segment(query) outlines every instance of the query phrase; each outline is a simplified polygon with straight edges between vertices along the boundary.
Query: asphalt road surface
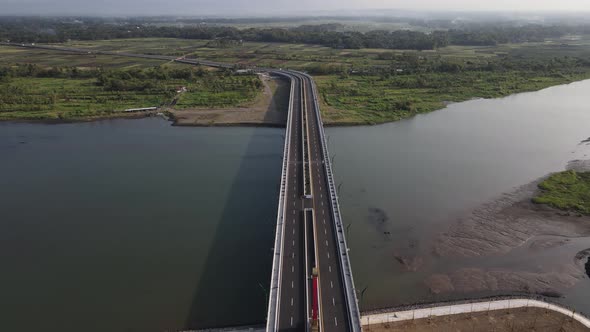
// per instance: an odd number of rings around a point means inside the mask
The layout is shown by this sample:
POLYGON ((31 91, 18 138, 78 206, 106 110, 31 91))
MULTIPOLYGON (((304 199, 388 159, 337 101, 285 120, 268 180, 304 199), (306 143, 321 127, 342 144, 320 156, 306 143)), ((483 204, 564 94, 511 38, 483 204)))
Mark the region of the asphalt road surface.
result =
POLYGON ((312 88, 310 79, 305 78, 304 83, 306 94, 306 107, 308 123, 311 167, 311 183, 313 200, 314 220, 314 228, 316 243, 316 258, 318 270, 320 301, 320 317, 321 331, 350 331, 345 298, 345 291, 341 276, 339 254, 335 232, 335 225, 331 211, 328 187, 323 161, 323 152, 320 137, 319 125, 317 120, 312 88))
POLYGON ((287 177, 283 242, 282 247, 280 285, 278 316, 278 327, 280 331, 304 331, 306 322, 305 306, 306 302, 305 293, 305 270, 303 216, 302 198, 303 190, 302 136, 301 103, 301 85, 299 80, 294 77, 293 81, 295 85, 293 100, 293 110, 291 116, 291 126, 290 149, 288 159, 287 177))

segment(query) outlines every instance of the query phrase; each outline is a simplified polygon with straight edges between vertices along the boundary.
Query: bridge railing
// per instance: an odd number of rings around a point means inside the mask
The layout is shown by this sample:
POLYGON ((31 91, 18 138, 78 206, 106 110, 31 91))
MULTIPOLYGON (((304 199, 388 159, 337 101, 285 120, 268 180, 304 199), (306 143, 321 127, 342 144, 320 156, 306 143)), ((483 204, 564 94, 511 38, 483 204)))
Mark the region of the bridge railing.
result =
POLYGON ((324 162, 324 169, 328 183, 329 191, 331 202, 333 217, 336 224, 336 233, 338 241, 339 254, 339 262, 341 266, 342 274, 342 280, 345 287, 348 314, 352 331, 361 331, 361 325, 360 314, 358 306, 358 301, 353 278, 351 266, 348 253, 348 248, 345 236, 343 230, 343 226, 333 174, 323 124, 321 117, 319 103, 317 97, 317 88, 313 79, 309 74, 301 73, 310 80, 313 92, 314 104, 320 135, 320 140, 322 144, 322 151, 324 162))
MULTIPOLYGON (((267 317, 267 324, 266 331, 274 331, 278 330, 278 323, 277 319, 279 302, 282 259, 282 245, 284 237, 284 226, 285 220, 284 216, 285 210, 286 186, 288 174, 288 161, 290 149, 291 126, 293 105, 294 88, 295 86, 293 80, 291 80, 290 101, 288 111, 287 128, 286 126, 281 181, 277 217, 275 240, 269 297, 269 301, 267 317)), ((290 79, 290 75, 276 73, 290 79)))

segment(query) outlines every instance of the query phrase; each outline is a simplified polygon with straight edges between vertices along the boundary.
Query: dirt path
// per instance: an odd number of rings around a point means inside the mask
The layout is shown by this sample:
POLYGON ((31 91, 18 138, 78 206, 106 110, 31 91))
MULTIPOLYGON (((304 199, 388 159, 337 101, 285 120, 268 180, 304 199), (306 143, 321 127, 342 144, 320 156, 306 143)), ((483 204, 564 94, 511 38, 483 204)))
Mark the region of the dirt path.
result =
POLYGON ((589 330, 580 323, 562 314, 552 311, 536 308, 520 308, 522 309, 499 310, 495 311, 474 313, 429 318, 364 326, 363 331, 380 332, 390 331, 419 332, 462 331, 545 331, 549 332, 558 331, 578 332, 587 331, 589 330))
POLYGON ((241 125, 264 126, 275 126, 280 127, 285 126, 286 122, 289 93, 290 84, 287 81, 260 73, 260 77, 263 82, 264 86, 263 92, 251 103, 242 107, 215 109, 198 108, 182 110, 170 110, 176 125, 185 126, 234 126, 241 125))

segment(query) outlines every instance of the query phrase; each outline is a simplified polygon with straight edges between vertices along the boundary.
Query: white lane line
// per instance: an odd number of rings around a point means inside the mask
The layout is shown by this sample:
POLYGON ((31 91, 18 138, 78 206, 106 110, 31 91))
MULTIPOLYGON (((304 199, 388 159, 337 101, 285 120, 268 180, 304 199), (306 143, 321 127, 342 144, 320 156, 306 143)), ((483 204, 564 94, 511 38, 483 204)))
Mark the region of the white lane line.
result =
POLYGON ((329 267, 329 272, 332 272, 331 265, 329 267))
POLYGON ((331 288, 333 288, 333 282, 331 281, 330 280, 331 288))
POLYGON ((328 229, 324 228, 324 231, 327 236, 327 230, 328 229))
POLYGON ((294 255, 295 256, 293 252, 292 254, 292 259, 294 259, 294 255))
POLYGON ((293 229, 293 236, 295 233, 295 229, 293 229))
POLYGON ((292 243, 293 246, 295 246, 295 240, 293 240, 292 243))
POLYGON ((328 251, 327 256, 329 259, 330 257, 330 253, 328 251))
POLYGON ((293 326, 293 318, 291 315, 290 320, 290 325, 293 326))
POLYGON ((321 203, 322 207, 323 205, 323 200, 321 203))
MULTIPOLYGON (((327 224, 325 222, 325 218, 323 221, 323 224, 327 224)), ((322 212, 323 212, 323 211, 322 210, 322 212)))
POLYGON ((294 299, 292 298, 291 298, 291 305, 292 307, 294 303, 294 299))
POLYGON ((294 265, 292 265, 292 274, 294 271, 294 265))
POLYGON ((335 300, 333 297, 332 300, 333 306, 335 306, 335 300))
POLYGON ((326 239, 325 242, 326 246, 328 246, 328 241, 326 239))
POLYGON ((292 288, 294 288, 294 281, 292 281, 292 288))
POLYGON ((335 318, 334 316, 335 326, 337 326, 338 325, 337 320, 336 316, 335 318))

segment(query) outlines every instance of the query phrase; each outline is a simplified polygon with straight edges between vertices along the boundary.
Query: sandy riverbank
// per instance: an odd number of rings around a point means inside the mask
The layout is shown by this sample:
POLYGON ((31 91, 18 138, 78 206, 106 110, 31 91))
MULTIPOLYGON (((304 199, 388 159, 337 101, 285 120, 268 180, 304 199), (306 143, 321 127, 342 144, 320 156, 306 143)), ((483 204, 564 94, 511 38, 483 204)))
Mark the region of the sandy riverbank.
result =
MULTIPOLYGON (((561 211, 542 205, 532 204, 531 199, 537 192, 539 179, 477 209, 467 216, 459 220, 446 231, 438 235, 432 247, 432 253, 439 258, 448 260, 476 258, 480 260, 492 262, 500 260, 504 257, 511 257, 526 263, 508 268, 488 267, 462 267, 449 272, 430 275, 424 282, 433 294, 498 291, 509 292, 526 292, 558 295, 562 290, 573 286, 582 279, 587 278, 585 268, 590 249, 590 216, 561 211), (528 257, 537 259, 535 263, 527 264, 528 257)), ((570 162, 570 168, 581 171, 590 169, 590 163, 582 161, 570 162)))

